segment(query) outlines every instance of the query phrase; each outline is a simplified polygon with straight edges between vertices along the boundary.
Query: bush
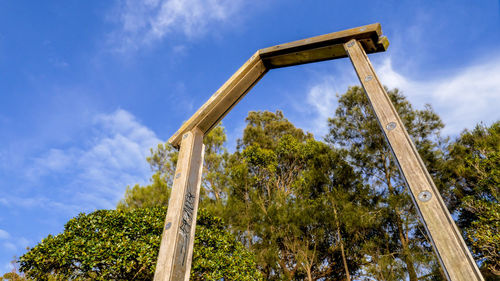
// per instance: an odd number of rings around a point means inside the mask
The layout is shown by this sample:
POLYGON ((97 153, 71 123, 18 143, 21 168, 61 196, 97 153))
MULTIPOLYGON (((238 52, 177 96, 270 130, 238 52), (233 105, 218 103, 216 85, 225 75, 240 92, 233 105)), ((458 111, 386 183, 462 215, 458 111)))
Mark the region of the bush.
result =
MULTIPOLYGON (((65 226, 64 232, 55 236, 50 235, 20 258, 20 271, 24 272, 28 278, 39 280, 149 280, 153 279, 162 230, 166 213, 166 208, 155 207, 142 209, 126 210, 101 210, 88 214, 81 214, 69 221, 65 226)), ((253 255, 226 230, 221 219, 209 215, 201 209, 198 216, 191 275, 191 280, 261 280, 253 255)))

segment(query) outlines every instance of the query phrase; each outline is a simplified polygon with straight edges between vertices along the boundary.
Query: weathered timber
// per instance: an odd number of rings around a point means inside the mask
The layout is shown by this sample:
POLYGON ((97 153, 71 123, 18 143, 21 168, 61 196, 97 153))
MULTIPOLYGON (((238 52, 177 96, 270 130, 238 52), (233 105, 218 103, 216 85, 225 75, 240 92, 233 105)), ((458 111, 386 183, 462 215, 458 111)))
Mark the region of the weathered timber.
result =
POLYGON ((419 212, 437 254, 449 280, 458 281, 469 281, 484 280, 447 208, 442 199, 415 146, 409 136, 398 114, 384 88, 380 82, 361 44, 356 40, 352 40, 344 45, 346 50, 366 93, 388 143, 393 153, 395 162, 399 167, 409 189, 416 207, 419 212))
POLYGON ((214 93, 210 99, 193 114, 169 140, 173 146, 178 147, 180 143, 180 137, 185 133, 196 127, 206 134, 225 116, 266 73, 270 69, 347 57, 343 44, 352 39, 357 39, 362 43, 367 53, 383 52, 388 48, 389 42, 386 37, 382 37, 381 25, 377 23, 360 27, 332 33, 266 48, 258 51, 225 83, 214 93))
POLYGON ((182 135, 187 132, 196 127, 200 129, 206 135, 229 111, 263 76, 268 71, 260 58, 259 52, 256 52, 244 65, 239 68, 237 72, 233 74, 229 80, 221 86, 203 106, 199 108, 189 120, 184 123, 181 127, 168 141, 174 146, 178 147, 182 135))
POLYGON ((172 194, 170 201, 155 274, 155 281, 174 280, 189 280, 191 260, 203 160, 203 148, 202 139, 243 97, 264 75, 270 69, 341 58, 349 56, 373 108, 398 165, 409 188, 416 207, 420 214, 438 257, 449 280, 458 281, 474 281, 483 279, 457 228, 399 117, 374 71, 366 54, 386 51, 389 45, 387 38, 383 37, 380 23, 369 25, 283 44, 259 50, 187 121, 180 128, 169 140, 172 145, 181 147, 172 194))
POLYGON ((386 51, 389 44, 387 38, 382 36, 381 25, 378 23, 368 25, 341 31, 300 40, 271 47, 260 50, 261 57, 266 67, 270 69, 289 66, 348 57, 342 45, 352 39, 359 40, 367 53, 373 53, 386 51))
POLYGON ((195 128, 184 134, 183 133, 179 154, 174 180, 163 231, 154 279, 156 281, 170 281, 189 280, 197 213, 204 153, 203 136, 203 132, 197 128, 195 128))

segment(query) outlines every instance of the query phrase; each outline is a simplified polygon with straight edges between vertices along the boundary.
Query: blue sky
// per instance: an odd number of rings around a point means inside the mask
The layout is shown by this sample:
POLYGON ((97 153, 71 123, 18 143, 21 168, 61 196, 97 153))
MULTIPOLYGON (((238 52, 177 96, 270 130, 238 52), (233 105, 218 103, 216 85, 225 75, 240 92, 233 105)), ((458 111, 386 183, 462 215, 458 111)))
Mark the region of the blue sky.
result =
MULTIPOLYGON (((147 183, 151 173, 145 159, 151 147, 168 139, 184 121, 258 49, 282 43, 376 22, 380 22, 391 43, 387 52, 369 55, 383 83, 390 87, 399 87, 417 109, 429 102, 446 123, 445 134, 452 137, 480 122, 490 124, 500 118, 500 11, 499 0, 467 1, 300 1, 288 0, 264 1, 218 0, 28 1, 0 0, 0 273, 11 269, 8 262, 48 235, 61 232, 66 221, 80 212, 114 207, 128 185, 147 183)), ((336 93, 344 93, 347 86, 359 84, 349 61, 345 59, 271 71, 224 120, 229 139, 228 146, 233 148, 245 125, 244 118, 249 110, 283 110, 288 119, 321 139, 327 131, 326 118, 332 115, 336 107, 336 93)))

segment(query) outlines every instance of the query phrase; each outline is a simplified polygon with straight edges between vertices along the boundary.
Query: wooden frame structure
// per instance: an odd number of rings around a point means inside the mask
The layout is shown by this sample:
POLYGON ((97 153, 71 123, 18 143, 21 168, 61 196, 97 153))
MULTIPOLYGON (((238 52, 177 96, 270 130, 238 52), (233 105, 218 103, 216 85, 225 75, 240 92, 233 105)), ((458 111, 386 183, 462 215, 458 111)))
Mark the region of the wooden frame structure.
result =
POLYGON ((399 167, 409 189, 419 214, 432 242, 434 249, 449 280, 458 281, 470 281, 483 280, 476 264, 426 168, 395 109, 368 59, 367 54, 386 51, 389 44, 387 38, 383 36, 380 24, 376 23, 360 27, 332 33, 258 50, 221 88, 186 122, 179 129, 169 140, 172 145, 180 148, 179 156, 173 184, 173 189, 166 216, 154 281, 170 281, 189 280, 201 179, 204 149, 203 138, 244 96, 270 69, 341 58, 349 57, 372 106, 381 128, 394 155, 394 160, 399 167))

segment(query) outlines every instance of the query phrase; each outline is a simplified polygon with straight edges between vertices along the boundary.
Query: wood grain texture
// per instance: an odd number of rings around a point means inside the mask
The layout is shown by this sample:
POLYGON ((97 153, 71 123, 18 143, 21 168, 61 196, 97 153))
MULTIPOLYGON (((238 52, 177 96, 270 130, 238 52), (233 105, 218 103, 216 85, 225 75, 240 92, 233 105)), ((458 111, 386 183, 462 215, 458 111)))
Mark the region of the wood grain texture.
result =
POLYGON ((382 36, 381 24, 377 23, 368 25, 341 31, 300 40, 288 43, 278 45, 260 50, 260 54, 267 68, 271 69, 276 68, 296 65, 327 60, 342 58, 346 57, 347 55, 342 45, 352 39, 359 40, 367 53, 384 52, 388 47, 388 39, 382 36))
POLYGON ((352 40, 344 45, 354 67, 377 117, 378 121, 394 155, 394 159, 399 167, 429 235, 433 243, 434 248, 449 279, 455 281, 469 281, 484 280, 463 239, 426 168, 395 109, 377 76, 361 44, 356 40, 352 40))
POLYGON ((193 114, 169 140, 173 146, 178 147, 183 134, 196 127, 206 134, 227 114, 266 73, 270 69, 328 60, 347 57, 343 44, 349 40, 356 39, 360 42, 367 53, 381 52, 386 50, 390 44, 387 38, 383 37, 380 23, 369 25, 296 41, 259 50, 213 94, 211 98, 193 114))
MULTIPOLYGON (((197 183, 195 193, 194 211, 192 220, 193 222, 190 233, 190 243, 188 244, 187 257, 184 280, 189 281, 190 277, 190 268, 191 270, 193 252, 196 226, 197 216, 197 212, 199 201, 201 185, 203 170, 203 164, 199 165, 199 167, 197 183)), ((203 163, 204 157, 205 149, 205 145, 203 143, 202 147, 201 164, 203 163)))
POLYGON ((181 128, 167 141, 177 148, 180 143, 181 136, 195 127, 199 128, 206 135, 234 106, 263 76, 268 71, 260 58, 259 52, 256 52, 244 65, 239 68, 237 72, 232 75, 207 102, 195 112, 193 116, 181 126, 181 128))
POLYGON ((204 153, 203 136, 203 132, 196 127, 183 135, 170 199, 164 226, 154 279, 156 281, 175 281, 184 280, 187 275, 188 281, 191 263, 191 259, 199 196, 204 153))

